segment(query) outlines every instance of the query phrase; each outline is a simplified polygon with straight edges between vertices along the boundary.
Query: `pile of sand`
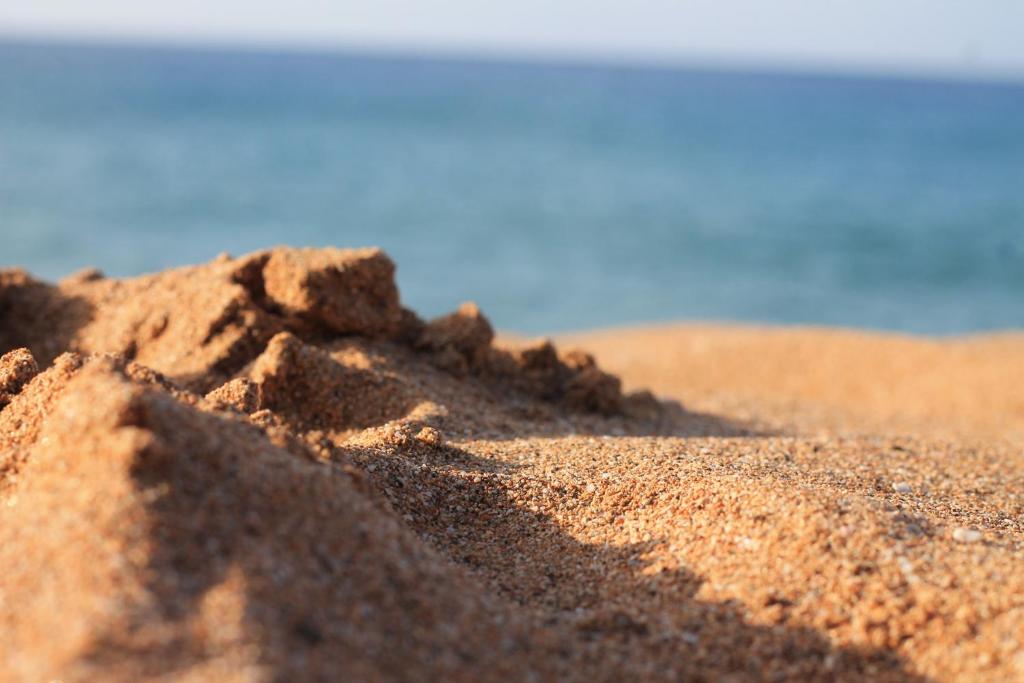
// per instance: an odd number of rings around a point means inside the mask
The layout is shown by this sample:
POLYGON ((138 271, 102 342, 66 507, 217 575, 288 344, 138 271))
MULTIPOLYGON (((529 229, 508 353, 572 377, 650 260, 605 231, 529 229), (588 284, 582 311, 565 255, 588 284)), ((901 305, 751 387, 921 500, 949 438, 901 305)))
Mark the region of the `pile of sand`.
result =
POLYGON ((121 281, 88 270, 51 286, 17 270, 0 271, 0 676, 0 680, 510 680, 849 679, 908 680, 1024 677, 1023 466, 1020 450, 1003 432, 972 440, 928 439, 919 433, 825 436, 810 410, 794 411, 788 422, 689 411, 643 392, 628 394, 584 352, 559 353, 549 342, 498 347, 488 320, 471 304, 428 323, 401 306, 390 260, 380 250, 274 250, 121 281))

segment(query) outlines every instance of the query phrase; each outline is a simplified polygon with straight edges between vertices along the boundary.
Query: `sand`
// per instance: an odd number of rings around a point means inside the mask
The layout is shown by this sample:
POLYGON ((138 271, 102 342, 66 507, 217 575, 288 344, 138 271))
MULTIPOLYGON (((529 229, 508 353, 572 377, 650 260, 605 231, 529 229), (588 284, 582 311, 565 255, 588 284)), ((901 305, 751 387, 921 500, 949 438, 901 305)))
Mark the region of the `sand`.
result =
POLYGON ((484 314, 471 304, 426 323, 401 305, 390 258, 378 250, 277 249, 121 281, 87 270, 52 286, 14 269, 0 275, 0 680, 334 681, 1024 680, 1024 392, 1024 337, 1012 336, 943 341, 829 330, 675 327, 610 331, 547 343, 498 340, 484 314))
POLYGON ((615 330, 560 337, 561 343, 585 346, 598 355, 606 368, 621 375, 628 386, 640 386, 679 398, 689 407, 745 421, 770 424, 772 428, 807 432, 821 430, 836 433, 912 433, 981 438, 1024 438, 1024 333, 1006 333, 968 337, 924 338, 896 334, 822 328, 766 328, 731 326, 678 325, 615 330))

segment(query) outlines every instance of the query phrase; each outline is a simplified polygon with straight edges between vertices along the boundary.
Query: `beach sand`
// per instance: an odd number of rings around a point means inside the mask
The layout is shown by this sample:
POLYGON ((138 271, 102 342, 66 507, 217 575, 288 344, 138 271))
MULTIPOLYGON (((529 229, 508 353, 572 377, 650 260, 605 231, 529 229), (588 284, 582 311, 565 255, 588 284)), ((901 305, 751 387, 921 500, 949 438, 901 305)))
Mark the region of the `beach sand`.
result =
POLYGON ((557 343, 497 339, 484 315, 472 304, 428 323, 401 306, 390 260, 380 251, 278 249, 120 281, 86 270, 52 286, 17 270, 0 271, 0 537, 0 680, 361 681, 1022 680, 1024 673, 1024 337, 1011 335, 943 341, 835 330, 686 326, 620 330, 567 336, 557 343))
POLYGON ((1024 440, 1024 333, 1005 333, 967 337, 929 338, 887 333, 821 328, 782 328, 723 325, 673 325, 621 329, 558 337, 559 343, 582 346, 595 353, 606 370, 619 374, 628 388, 641 386, 683 401, 687 406, 744 421, 768 424, 786 431, 879 434, 920 434, 1024 440))

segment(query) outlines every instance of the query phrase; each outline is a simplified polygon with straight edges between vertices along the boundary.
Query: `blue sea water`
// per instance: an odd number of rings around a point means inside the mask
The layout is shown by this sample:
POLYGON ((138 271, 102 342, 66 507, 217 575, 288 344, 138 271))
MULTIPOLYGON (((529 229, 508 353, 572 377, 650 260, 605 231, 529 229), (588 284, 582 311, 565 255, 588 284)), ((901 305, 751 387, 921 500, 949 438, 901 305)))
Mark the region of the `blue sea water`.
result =
POLYGON ((449 310, 466 298, 478 301, 499 328, 541 332, 658 320, 703 319, 825 324, 939 333, 1024 327, 1024 85, 620 67, 495 63, 425 58, 37 44, 0 42, 0 265, 20 264, 49 279, 92 264, 115 276, 134 274, 274 245, 381 245, 397 260, 403 299, 426 316, 449 310))

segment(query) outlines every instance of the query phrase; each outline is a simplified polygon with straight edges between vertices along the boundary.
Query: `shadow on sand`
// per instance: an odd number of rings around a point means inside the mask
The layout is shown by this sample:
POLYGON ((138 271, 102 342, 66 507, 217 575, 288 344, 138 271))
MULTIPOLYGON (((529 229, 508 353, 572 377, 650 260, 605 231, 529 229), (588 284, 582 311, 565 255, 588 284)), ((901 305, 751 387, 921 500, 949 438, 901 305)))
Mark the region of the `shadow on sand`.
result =
MULTIPOLYGON (((165 441, 164 447, 140 453, 130 475, 145 507, 145 594, 129 607, 134 629, 100 636, 82 662, 123 677, 170 675, 201 665, 215 656, 194 626, 212 590, 235 579, 244 598, 239 639, 253 645, 268 680, 426 680, 439 670, 460 673, 468 680, 695 680, 728 675, 734 680, 862 680, 921 681, 898 656, 886 650, 834 647, 823 634, 809 629, 752 625, 745 620, 743 605, 697 600, 702 577, 686 569, 646 573, 644 556, 659 540, 620 546, 581 542, 508 485, 507 465, 457 448, 419 448, 403 453, 341 446, 338 456, 363 467, 354 475, 335 463, 310 462, 275 447, 255 427, 223 415, 206 414, 149 391, 141 423, 165 441), (461 631, 469 618, 480 618, 480 632, 499 641, 506 633, 493 625, 507 623, 513 647, 452 646, 453 652, 435 652, 423 629, 448 629, 472 642, 475 634, 461 631), (417 596, 425 565, 441 567, 431 575, 446 591, 436 604, 417 596), (378 516, 387 537, 375 537, 364 523, 378 516), (373 545, 389 544, 389 555, 373 545)), ((60 296, 52 286, 27 281, 6 283, 0 290, 0 350, 28 344, 44 363, 68 347, 75 330, 92 317, 88 303, 60 296), (61 327, 36 328, 61 319, 61 327)), ((664 421, 621 433, 681 436, 758 436, 756 429, 711 415, 693 414, 679 408, 664 421)), ((520 437, 619 434, 614 420, 563 419, 554 414, 544 421, 523 414, 512 432, 520 437)))
MULTIPOLYGON (((132 475, 140 491, 162 491, 148 502, 149 594, 138 610, 138 632, 150 632, 149 638, 112 636, 99 639, 86 660, 111 672, 131 661, 133 674, 162 675, 202 664, 210 656, 188 625, 203 607, 205 596, 232 575, 241 575, 245 593, 243 628, 247 642, 255 642, 269 680, 428 680, 441 657, 454 656, 465 680, 697 680, 725 676, 732 680, 862 680, 921 681, 896 654, 882 650, 834 647, 823 634, 809 629, 752 625, 743 618, 743 605, 696 600, 702 577, 686 570, 646 573, 643 557, 658 541, 621 546, 584 543, 565 532, 548 514, 535 510, 508 485, 507 466, 455 447, 420 447, 392 453, 348 447, 346 457, 362 464, 355 477, 379 515, 392 516, 440 554, 440 564, 452 567, 435 578, 442 587, 466 569, 473 578, 452 590, 465 594, 465 602, 506 614, 498 622, 531 624, 530 629, 517 631, 518 645, 503 654, 468 645, 454 653, 424 651, 422 629, 464 629, 467 617, 455 604, 428 605, 416 597, 416 576, 401 566, 423 561, 422 549, 391 563, 372 553, 374 539, 352 531, 363 523, 350 512, 355 497, 364 498, 339 465, 303 461, 273 448, 262 452, 225 453, 223 439, 215 442, 178 435, 169 452, 141 458, 132 475), (364 631, 380 630, 384 642, 353 650, 360 633, 350 630, 358 618, 364 631), (399 621, 376 622, 354 606, 364 598, 399 621), (163 631, 145 625, 162 622, 163 631)), ((224 435, 252 428, 220 415, 185 415, 224 435)), ((481 634, 489 628, 481 617, 481 634)))

